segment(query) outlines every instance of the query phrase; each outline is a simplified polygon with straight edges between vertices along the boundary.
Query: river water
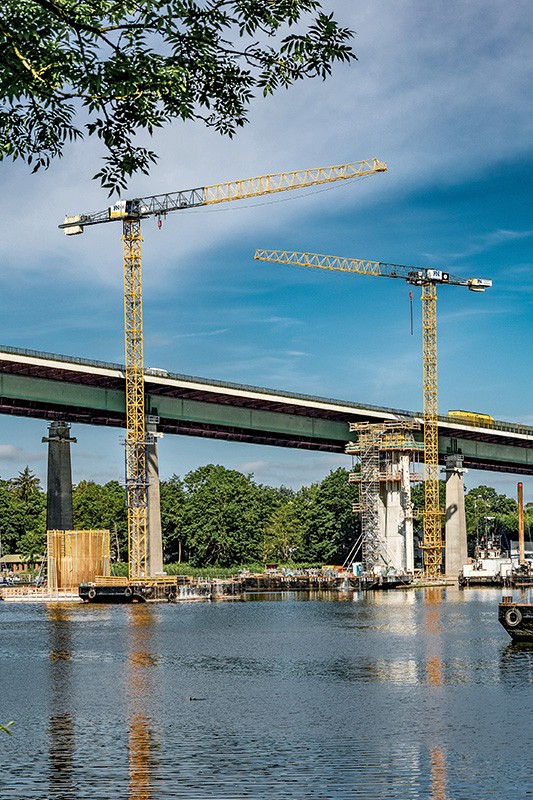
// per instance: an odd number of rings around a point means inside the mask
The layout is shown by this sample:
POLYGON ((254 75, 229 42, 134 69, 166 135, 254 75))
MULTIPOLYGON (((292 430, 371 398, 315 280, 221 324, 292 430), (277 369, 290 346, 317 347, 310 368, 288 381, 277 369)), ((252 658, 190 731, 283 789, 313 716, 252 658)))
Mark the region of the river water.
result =
POLYGON ((262 595, 235 602, 116 606, 0 603, 0 722, 14 721, 12 737, 0 734, 0 783, 3 797, 19 800, 165 800, 245 800, 520 800, 533 797, 531 757, 533 677, 533 646, 515 646, 496 620, 501 591, 450 588, 384 593, 262 595))

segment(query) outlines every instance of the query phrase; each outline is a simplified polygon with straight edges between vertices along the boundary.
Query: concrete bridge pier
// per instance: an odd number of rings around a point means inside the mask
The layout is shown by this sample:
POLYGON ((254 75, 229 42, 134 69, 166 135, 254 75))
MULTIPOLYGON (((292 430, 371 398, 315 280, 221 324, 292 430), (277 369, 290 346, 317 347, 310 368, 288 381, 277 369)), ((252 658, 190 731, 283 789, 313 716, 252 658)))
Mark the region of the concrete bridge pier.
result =
POLYGON ((71 459, 70 446, 71 442, 77 442, 76 438, 70 437, 70 424, 63 421, 53 421, 48 425, 49 436, 42 438, 42 442, 48 444, 47 495, 47 530, 73 530, 72 485, 71 459))
POLYGON ((160 483, 158 467, 157 438, 157 425, 158 417, 149 416, 146 423, 147 439, 147 468, 148 490, 147 545, 147 556, 146 567, 148 576, 155 576, 163 573, 163 556, 160 499, 160 483))
POLYGON ((457 577, 462 570, 463 566, 467 561, 467 537, 464 492, 464 475, 467 470, 463 468, 463 456, 456 454, 446 456, 446 512, 445 535, 446 542, 445 551, 445 574, 449 577, 457 577))
POLYGON ((380 484, 379 521, 379 527, 385 546, 385 558, 395 568, 410 572, 414 570, 413 518, 410 487, 410 453, 394 452, 392 456, 392 462, 388 464, 387 472, 391 475, 391 479, 380 484))
MULTIPOLYGON (((70 444, 78 440, 70 435, 71 424, 63 421, 53 421, 48 426, 49 436, 42 438, 42 442, 48 444, 47 497, 47 530, 73 530, 72 477, 70 444)), ((148 417, 146 426, 147 432, 148 517, 147 522, 148 535, 147 542, 147 575, 154 576, 163 573, 163 558, 160 501, 160 488, 157 447, 157 417, 148 417)))

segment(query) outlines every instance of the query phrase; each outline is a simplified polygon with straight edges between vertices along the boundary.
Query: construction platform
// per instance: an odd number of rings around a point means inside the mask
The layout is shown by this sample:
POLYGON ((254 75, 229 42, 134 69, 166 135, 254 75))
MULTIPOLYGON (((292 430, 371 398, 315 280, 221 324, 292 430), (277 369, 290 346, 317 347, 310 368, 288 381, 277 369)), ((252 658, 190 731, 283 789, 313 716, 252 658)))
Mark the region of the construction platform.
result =
POLYGON ((134 603, 157 602, 176 602, 187 600, 242 599, 243 587, 242 580, 236 579, 228 579, 196 580, 187 576, 161 576, 156 578, 131 581, 126 578, 118 577, 96 577, 94 581, 79 585, 79 599, 85 602, 96 603, 134 603))

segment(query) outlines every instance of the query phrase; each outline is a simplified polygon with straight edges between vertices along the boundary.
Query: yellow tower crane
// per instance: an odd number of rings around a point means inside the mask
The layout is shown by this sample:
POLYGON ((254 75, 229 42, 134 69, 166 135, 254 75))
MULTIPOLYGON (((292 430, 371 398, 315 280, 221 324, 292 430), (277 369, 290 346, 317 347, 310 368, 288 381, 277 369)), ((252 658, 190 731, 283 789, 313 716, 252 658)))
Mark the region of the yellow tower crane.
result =
POLYGON ((437 326, 436 303, 437 299, 436 284, 447 284, 466 287, 472 291, 481 292, 492 285, 492 281, 487 279, 458 277, 442 270, 423 268, 303 252, 257 249, 254 258, 259 260, 296 266, 310 267, 368 275, 402 279, 411 284, 421 286, 422 294, 422 353, 423 375, 424 451, 424 485, 425 507, 423 514, 424 530, 423 543, 425 572, 430 577, 436 577, 440 571, 442 560, 441 512, 439 498, 438 423, 437 326))
POLYGON ((361 178, 387 170, 387 166, 376 158, 347 164, 274 174, 130 200, 120 200, 104 211, 67 217, 59 227, 68 235, 81 234, 87 226, 120 220, 123 224, 124 300, 126 379, 126 494, 128 514, 129 579, 134 580, 146 577, 148 485, 147 480, 147 438, 145 422, 142 298, 141 220, 151 217, 160 219, 171 212, 249 198, 354 178, 361 178))

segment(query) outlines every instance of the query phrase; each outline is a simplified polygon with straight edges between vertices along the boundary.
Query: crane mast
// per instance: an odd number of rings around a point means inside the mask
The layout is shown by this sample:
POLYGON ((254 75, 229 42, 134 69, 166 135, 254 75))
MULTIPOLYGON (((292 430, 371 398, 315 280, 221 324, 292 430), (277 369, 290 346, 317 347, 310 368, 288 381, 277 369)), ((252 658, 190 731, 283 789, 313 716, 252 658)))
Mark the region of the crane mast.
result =
POLYGON ((422 354, 423 388, 424 442, 424 497, 423 526, 423 542, 424 570, 428 577, 436 577, 442 569, 442 514, 440 506, 439 487, 438 418, 437 320, 436 307, 437 299, 436 284, 432 282, 422 284, 422 354))
POLYGON ((129 578, 139 578, 146 577, 148 492, 147 465, 147 440, 145 420, 142 293, 142 239, 139 220, 123 220, 124 287, 124 313, 126 384, 126 438, 125 443, 126 471, 126 496, 128 529, 129 578))
POLYGON ((361 178, 387 170, 386 164, 377 158, 340 165, 274 174, 130 200, 120 200, 104 211, 65 217, 64 221, 59 227, 68 235, 82 234, 86 226, 121 220, 123 225, 124 321, 126 372, 126 493, 128 519, 129 580, 146 578, 147 552, 148 484, 147 473, 147 438, 145 414, 142 300, 142 247, 141 220, 151 217, 161 218, 169 213, 196 207, 249 198, 344 180, 361 178))
POLYGON ((422 350, 423 384, 424 446, 424 491, 425 507, 423 513, 423 537, 424 567, 427 577, 436 577, 441 570, 443 545, 439 493, 438 423, 437 316, 437 283, 464 286, 472 291, 481 292, 493 285, 489 279, 459 277, 442 270, 415 267, 382 262, 303 252, 257 249, 254 258, 258 260, 295 266, 309 267, 381 277, 400 278, 412 284, 422 286, 422 350))

